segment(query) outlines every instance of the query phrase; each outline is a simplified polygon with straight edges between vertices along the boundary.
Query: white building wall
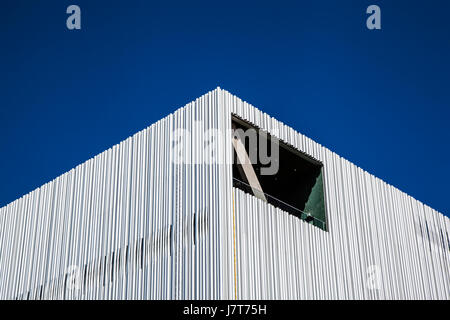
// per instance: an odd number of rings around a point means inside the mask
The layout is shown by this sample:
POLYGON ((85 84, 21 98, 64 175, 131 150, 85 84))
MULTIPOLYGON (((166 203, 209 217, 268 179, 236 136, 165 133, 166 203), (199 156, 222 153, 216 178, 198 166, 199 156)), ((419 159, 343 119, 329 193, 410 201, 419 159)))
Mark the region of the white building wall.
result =
POLYGON ((450 298, 449 219, 357 167, 344 159, 223 90, 216 89, 108 150, 8 205, 0 209, 0 299, 195 299, 228 298, 314 299, 319 298, 344 299, 450 298), (221 130, 231 129, 231 113, 236 114, 322 162, 324 170, 328 233, 232 187, 232 169, 230 164, 206 163, 211 150, 203 148, 208 141, 220 162, 231 162, 232 153, 231 136, 225 135, 222 144, 215 140, 205 141, 207 130, 213 128, 221 130), (367 284, 370 266, 381 273, 380 289, 370 289, 367 284), (181 137, 184 157, 197 164, 177 164, 174 160, 179 154, 174 144, 181 137), (177 136, 177 129, 184 129, 191 134, 177 136))
MULTIPOLYGON (((205 128, 217 126, 218 119, 223 117, 217 105, 217 91, 202 97, 122 142, 30 193, 0 209, 0 299, 200 299, 221 297, 219 207, 221 199, 216 181, 219 175, 219 165, 179 165, 173 163, 174 151, 171 144, 176 127, 190 129, 195 120, 208 119, 203 122, 205 128)), ((204 149, 195 142, 200 140, 205 130, 196 129, 191 135, 182 138, 191 140, 192 156, 204 157, 204 149)))
MULTIPOLYGON (((236 230, 235 234, 237 286, 235 296, 244 299, 450 299, 450 253, 449 242, 450 226, 449 219, 443 215, 372 175, 250 105, 233 96, 223 93, 226 109, 286 142, 323 163, 328 232, 319 229, 238 189, 234 189, 236 230)), ((229 232, 228 241, 233 243, 233 237, 229 232)))

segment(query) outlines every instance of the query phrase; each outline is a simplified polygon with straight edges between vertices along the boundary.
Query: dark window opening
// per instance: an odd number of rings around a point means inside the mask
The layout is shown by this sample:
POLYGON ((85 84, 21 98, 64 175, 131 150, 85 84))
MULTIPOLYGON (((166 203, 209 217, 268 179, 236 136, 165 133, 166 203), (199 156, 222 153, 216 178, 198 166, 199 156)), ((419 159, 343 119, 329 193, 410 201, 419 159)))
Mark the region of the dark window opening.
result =
POLYGON ((233 169, 233 186, 253 195, 324 230, 327 230, 322 171, 322 164, 290 146, 277 139, 277 144, 271 145, 271 136, 267 134, 259 134, 263 131, 234 116, 232 120, 233 132, 233 150, 234 154, 233 169), (272 175, 263 170, 271 165, 267 163, 267 158, 262 163, 259 153, 260 146, 264 146, 264 143, 267 147, 267 155, 270 161, 278 162, 278 170, 272 175), (256 144, 249 135, 236 134, 237 130, 242 133, 249 129, 256 130, 256 144), (240 164, 239 159, 251 160, 251 167, 240 164), (271 149, 278 146, 278 154, 271 149), (238 147, 238 143, 246 149, 238 147))

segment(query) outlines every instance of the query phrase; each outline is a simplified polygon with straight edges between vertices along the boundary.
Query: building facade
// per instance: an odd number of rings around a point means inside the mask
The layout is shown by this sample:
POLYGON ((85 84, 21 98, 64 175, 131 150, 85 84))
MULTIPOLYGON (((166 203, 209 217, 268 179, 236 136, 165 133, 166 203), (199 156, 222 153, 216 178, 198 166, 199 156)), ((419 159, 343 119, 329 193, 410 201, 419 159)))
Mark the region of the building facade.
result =
MULTIPOLYGON (((0 299, 450 299, 450 223, 448 218, 367 172, 219 87, 147 128, 19 199, 0 209, 0 299), (260 162, 252 166, 237 165, 235 159, 251 155, 251 148, 231 134, 238 128, 254 129, 258 134, 266 133, 267 140, 282 146, 277 156, 270 161, 279 161, 277 173, 269 175, 262 174, 270 165, 260 162)), ((270 155, 275 156, 275 149, 271 146, 270 155)))

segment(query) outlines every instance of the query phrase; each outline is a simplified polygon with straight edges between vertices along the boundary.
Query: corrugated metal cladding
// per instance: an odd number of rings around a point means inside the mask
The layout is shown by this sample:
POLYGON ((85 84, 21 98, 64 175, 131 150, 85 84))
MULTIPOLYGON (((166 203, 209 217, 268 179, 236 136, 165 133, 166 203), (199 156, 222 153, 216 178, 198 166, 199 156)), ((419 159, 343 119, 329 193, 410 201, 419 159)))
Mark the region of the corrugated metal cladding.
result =
POLYGON ((218 88, 90 160, 8 205, 0 209, 0 298, 5 299, 280 299, 450 299, 450 276, 449 219, 363 170, 227 92, 218 88), (222 145, 219 140, 205 141, 205 130, 213 128, 223 130, 230 129, 232 113, 275 135, 280 139, 323 163, 328 231, 323 231, 232 186, 232 168, 230 164, 207 163, 208 154, 213 150, 219 158, 230 163, 232 158, 231 136, 225 135, 222 145), (185 147, 182 151, 186 158, 200 160, 193 164, 177 164, 173 145, 178 137, 185 147), (176 128, 186 129, 191 134, 175 135, 176 128), (209 142, 210 149, 203 148, 209 142))

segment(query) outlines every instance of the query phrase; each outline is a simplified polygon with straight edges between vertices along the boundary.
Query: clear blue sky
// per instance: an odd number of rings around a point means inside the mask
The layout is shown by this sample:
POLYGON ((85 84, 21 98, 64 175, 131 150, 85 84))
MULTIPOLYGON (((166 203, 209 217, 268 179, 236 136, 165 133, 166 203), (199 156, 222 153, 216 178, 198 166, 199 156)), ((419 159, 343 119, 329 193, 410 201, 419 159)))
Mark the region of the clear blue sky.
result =
POLYGON ((96 1, 74 0, 40 1, 2 0, 0 14, 0 207, 29 192, 149 125, 206 92, 219 86, 242 98, 373 174, 445 214, 450 214, 449 190, 450 172, 449 166, 450 70, 450 1, 348 1, 163 1, 96 1), (382 30, 370 31, 365 27, 366 9, 371 3, 381 6, 382 30), (66 7, 74 3, 81 7, 81 31, 69 31, 66 27, 66 7))

